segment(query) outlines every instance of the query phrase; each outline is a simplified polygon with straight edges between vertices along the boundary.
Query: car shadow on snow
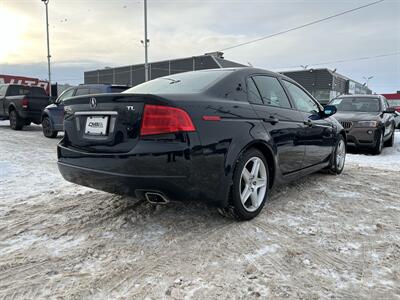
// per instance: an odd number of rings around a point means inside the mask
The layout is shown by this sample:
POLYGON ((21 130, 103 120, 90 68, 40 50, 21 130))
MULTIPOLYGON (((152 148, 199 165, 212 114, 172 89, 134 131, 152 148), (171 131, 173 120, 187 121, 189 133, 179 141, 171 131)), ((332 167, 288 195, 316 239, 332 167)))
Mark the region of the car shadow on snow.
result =
POLYGON ((42 131, 42 126, 40 125, 34 125, 24 126, 22 130, 14 130, 10 127, 9 123, 0 122, 0 128, 3 129, 18 132, 24 131, 22 132, 29 131, 35 132, 39 131, 42 131))

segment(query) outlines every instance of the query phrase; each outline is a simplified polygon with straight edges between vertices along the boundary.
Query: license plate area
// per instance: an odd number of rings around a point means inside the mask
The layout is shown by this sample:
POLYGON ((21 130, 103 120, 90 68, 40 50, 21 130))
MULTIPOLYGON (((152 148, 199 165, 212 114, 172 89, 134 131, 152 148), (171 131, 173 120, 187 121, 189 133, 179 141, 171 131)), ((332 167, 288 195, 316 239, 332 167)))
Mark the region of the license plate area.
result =
POLYGON ((106 136, 108 133, 109 116, 104 116, 98 115, 100 116, 87 116, 86 120, 85 129, 85 133, 86 135, 95 136, 106 136))

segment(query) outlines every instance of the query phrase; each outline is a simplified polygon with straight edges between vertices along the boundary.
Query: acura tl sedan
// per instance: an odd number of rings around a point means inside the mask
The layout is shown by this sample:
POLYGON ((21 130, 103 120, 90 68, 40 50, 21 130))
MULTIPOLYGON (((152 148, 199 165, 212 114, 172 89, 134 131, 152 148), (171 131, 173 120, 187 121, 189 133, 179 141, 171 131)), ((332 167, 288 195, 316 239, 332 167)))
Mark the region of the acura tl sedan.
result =
POLYGON ((369 148, 375 154, 380 154, 384 146, 393 146, 396 126, 394 117, 395 111, 395 107, 390 107, 385 97, 378 95, 344 95, 331 101, 329 105, 334 105, 337 109, 337 113, 335 117, 342 125, 346 131, 348 145, 355 146, 359 148, 369 148))
POLYGON ((128 194, 156 203, 165 203, 171 200, 185 200, 190 199, 206 201, 217 206, 222 214, 232 216, 239 220, 248 220, 259 214, 268 198, 269 191, 272 187, 323 169, 333 174, 340 174, 344 167, 346 151, 346 133, 342 126, 332 116, 337 109, 331 106, 322 107, 309 93, 294 81, 282 75, 255 68, 236 68, 195 71, 162 77, 131 88, 120 94, 106 94, 71 98, 65 107, 64 136, 58 146, 58 167, 65 180, 113 193, 128 194))

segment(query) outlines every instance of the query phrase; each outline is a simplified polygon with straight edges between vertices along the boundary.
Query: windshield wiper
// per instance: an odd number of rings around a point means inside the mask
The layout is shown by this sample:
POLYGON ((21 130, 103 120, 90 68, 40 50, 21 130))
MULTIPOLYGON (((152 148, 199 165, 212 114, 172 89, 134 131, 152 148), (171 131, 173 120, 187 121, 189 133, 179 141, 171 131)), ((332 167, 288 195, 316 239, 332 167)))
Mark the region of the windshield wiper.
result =
POLYGON ((164 77, 160 79, 169 80, 171 85, 172 84, 173 84, 181 82, 179 81, 181 80, 177 80, 170 78, 169 78, 164 77))

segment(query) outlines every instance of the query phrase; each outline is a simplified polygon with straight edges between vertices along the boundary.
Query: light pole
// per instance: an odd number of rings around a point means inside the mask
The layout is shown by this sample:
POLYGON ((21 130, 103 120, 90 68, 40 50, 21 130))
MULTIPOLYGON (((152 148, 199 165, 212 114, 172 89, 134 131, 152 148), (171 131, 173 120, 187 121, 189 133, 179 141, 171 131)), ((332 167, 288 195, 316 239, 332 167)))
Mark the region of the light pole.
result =
POLYGON ((366 87, 368 87, 369 80, 373 78, 373 76, 365 77, 363 75, 363 79, 364 79, 366 83, 366 87))
POLYGON ((49 35, 49 31, 48 12, 48 4, 49 0, 40 0, 45 4, 46 14, 46 24, 47 42, 47 52, 48 70, 48 76, 49 88, 49 92, 50 98, 52 95, 51 82, 51 78, 50 59, 51 57, 50 52, 50 48, 49 35))
POLYGON ((145 81, 148 81, 149 79, 148 59, 148 47, 147 28, 147 0, 144 0, 144 39, 145 57, 145 81))

